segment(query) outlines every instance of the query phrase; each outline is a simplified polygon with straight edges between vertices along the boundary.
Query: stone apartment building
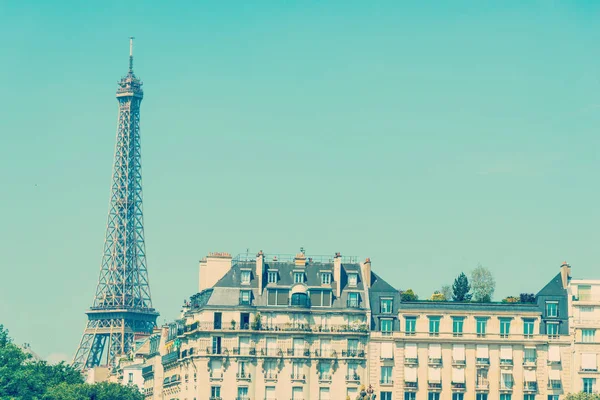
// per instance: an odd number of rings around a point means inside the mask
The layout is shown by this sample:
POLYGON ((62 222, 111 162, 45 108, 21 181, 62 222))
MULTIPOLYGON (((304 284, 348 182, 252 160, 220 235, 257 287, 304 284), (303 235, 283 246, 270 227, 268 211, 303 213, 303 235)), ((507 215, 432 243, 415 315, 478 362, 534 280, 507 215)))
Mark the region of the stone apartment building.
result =
POLYGON ((371 260, 360 261, 337 254, 333 257, 277 256, 258 253, 256 257, 240 256, 233 258, 227 253, 212 253, 200 262, 200 291, 186 303, 180 319, 162 328, 159 351, 147 357, 142 371, 146 397, 156 399, 317 400, 355 398, 361 385, 371 385, 380 400, 560 400, 567 393, 581 390, 596 391, 595 381, 597 352, 594 336, 598 317, 589 313, 596 301, 600 306, 600 281, 570 281, 570 266, 565 263, 557 274, 536 294, 534 303, 468 303, 423 301, 401 302, 399 292, 371 270, 371 260))

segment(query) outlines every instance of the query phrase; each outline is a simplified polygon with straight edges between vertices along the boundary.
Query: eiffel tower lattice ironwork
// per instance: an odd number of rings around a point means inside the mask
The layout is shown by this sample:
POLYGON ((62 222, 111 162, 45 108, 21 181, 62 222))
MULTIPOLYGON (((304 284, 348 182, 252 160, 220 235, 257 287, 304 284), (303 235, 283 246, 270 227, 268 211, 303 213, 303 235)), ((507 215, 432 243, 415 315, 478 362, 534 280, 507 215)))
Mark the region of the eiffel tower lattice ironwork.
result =
POLYGON ((99 280, 92 307, 87 311, 88 321, 72 365, 79 370, 101 365, 114 365, 120 355, 126 354, 132 349, 136 335, 145 335, 151 333, 156 324, 158 314, 152 306, 146 262, 143 222, 140 138, 140 105, 143 97, 142 82, 133 72, 133 38, 130 38, 129 70, 126 76, 119 81, 116 95, 118 102, 119 111, 109 212, 99 280))

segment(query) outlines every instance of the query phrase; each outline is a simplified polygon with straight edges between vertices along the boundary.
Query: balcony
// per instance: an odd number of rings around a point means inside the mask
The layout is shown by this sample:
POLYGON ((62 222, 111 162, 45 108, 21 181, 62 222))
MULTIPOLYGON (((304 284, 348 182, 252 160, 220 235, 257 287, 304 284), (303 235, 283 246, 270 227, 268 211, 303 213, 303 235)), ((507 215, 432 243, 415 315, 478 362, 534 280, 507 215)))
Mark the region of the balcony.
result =
POLYGON ((598 372, 598 368, 597 367, 591 368, 585 368, 581 367, 579 372, 582 373, 596 373, 598 372))
POLYGON ((439 337, 440 335, 440 333, 436 331, 430 331, 429 334, 430 337, 439 337))
POLYGON ((405 365, 418 365, 418 358, 405 358, 405 365))
POLYGON ((536 393, 538 388, 537 382, 524 382, 523 391, 527 393, 536 393))
POLYGON ((277 373, 272 371, 267 371, 264 373, 264 377, 265 381, 269 381, 276 382, 278 377, 277 373))
POLYGON ((480 382, 476 382, 476 386, 475 387, 476 391, 489 391, 489 382, 487 381, 478 381, 480 382))
POLYGON ((357 357, 360 358, 364 358, 365 356, 365 352, 364 350, 354 349, 348 349, 346 350, 342 350, 342 357, 353 358, 357 357))
POLYGON ((246 299, 240 298, 239 301, 239 305, 248 305, 246 306, 252 305, 252 301, 250 299, 246 299))
POLYGON ((550 380, 548 383, 548 389, 551 390, 560 390, 562 389, 562 385, 561 381, 556 381, 550 380))
POLYGON ((250 381, 251 379, 251 374, 249 373, 243 372, 239 372, 237 373, 236 374, 236 379, 239 381, 250 381))
POLYGON ((432 391, 440 391, 442 388, 442 383, 440 382, 428 382, 428 389, 432 391))
POLYGON ((221 371, 210 371, 209 373, 209 377, 210 381, 222 381, 223 379, 223 372, 221 371))
POLYGON ((489 366, 490 364, 489 358, 477 358, 476 361, 476 365, 479 366, 489 366))
POLYGON ((307 379, 306 378, 305 374, 297 373, 293 373, 290 375, 291 381, 299 381, 303 382, 307 379))
POLYGON ((500 391, 509 392, 511 392, 513 389, 514 384, 511 382, 503 382, 505 383, 501 383, 500 387, 500 391))
POLYGON ((501 359, 500 362, 500 366, 508 367, 513 366, 513 360, 511 359, 501 359))
POLYGON ((175 351, 162 356, 161 363, 164 365, 170 364, 177 361, 179 357, 179 355, 177 351, 175 351))
POLYGON ((360 376, 356 373, 351 373, 353 374, 348 374, 345 376, 346 382, 357 383, 360 381, 360 376))
POLYGON ((523 365, 526 367, 535 367, 536 365, 536 359, 534 358, 525 358, 523 362, 523 365))
POLYGON ((358 300, 354 299, 348 299, 347 302, 347 308, 360 308, 360 303, 358 300))
POLYGON ((458 366, 462 366, 466 365, 466 360, 462 359, 464 360, 454 360, 453 358, 453 365, 458 366))
POLYGON ((418 382, 413 382, 405 381, 404 383, 404 387, 405 391, 414 391, 418 390, 418 382))
POLYGON ((305 349, 293 348, 291 349, 287 349, 287 353, 286 351, 287 356, 302 357, 309 357, 310 355, 310 351, 309 349, 305 349))
POLYGON ((392 386, 393 384, 393 380, 390 378, 384 378, 380 380, 380 385, 383 386, 392 386))
POLYGON ((465 391, 466 389, 466 384, 463 382, 452 382, 451 385, 453 391, 465 391))
POLYGON ((332 375, 329 373, 322 373, 320 374, 319 375, 319 382, 322 383, 326 383, 331 382, 332 378, 332 375))
POLYGON ((283 355, 283 350, 279 348, 269 348, 265 347, 260 349, 260 356, 267 357, 282 357, 283 355))
POLYGON ((428 364, 434 366, 441 366, 442 364, 442 359, 440 358, 431 358, 431 356, 428 360, 428 364))
POLYGON ((314 351, 314 355, 315 357, 326 358, 336 358, 337 356, 337 354, 335 350, 329 349, 323 349, 321 350, 316 350, 314 351))

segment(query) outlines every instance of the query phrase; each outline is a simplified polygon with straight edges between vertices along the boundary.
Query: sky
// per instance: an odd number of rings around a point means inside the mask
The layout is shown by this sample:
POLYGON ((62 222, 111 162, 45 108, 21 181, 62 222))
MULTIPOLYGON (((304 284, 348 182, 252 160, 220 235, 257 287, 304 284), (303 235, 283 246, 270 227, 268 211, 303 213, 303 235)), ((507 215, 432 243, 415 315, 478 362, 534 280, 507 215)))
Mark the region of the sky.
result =
POLYGON ((30 343, 34 351, 49 360, 71 359, 81 338, 98 279, 107 214, 117 116, 116 83, 128 70, 128 36, 136 36, 134 69, 146 87, 141 116, 145 232, 151 290, 160 324, 178 317, 182 300, 197 292, 198 261, 210 251, 296 253, 303 246, 310 255, 350 255, 372 259, 374 271, 399 289, 413 288, 422 298, 480 264, 492 270, 497 282, 495 298, 540 290, 558 271, 563 260, 572 264, 574 277, 600 279, 600 179, 600 2, 591 1, 325 1, 200 1, 158 2, 106 1, 94 6, 78 1, 0 1, 0 207, 0 320, 18 343, 30 343))

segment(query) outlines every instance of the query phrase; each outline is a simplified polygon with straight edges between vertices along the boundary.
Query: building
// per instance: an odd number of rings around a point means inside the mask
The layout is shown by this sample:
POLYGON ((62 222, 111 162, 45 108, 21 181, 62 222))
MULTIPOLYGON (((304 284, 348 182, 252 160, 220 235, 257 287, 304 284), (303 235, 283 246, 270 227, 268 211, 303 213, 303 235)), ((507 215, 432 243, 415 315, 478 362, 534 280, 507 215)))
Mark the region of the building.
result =
MULTIPOLYGON (((370 258, 360 263, 353 257, 308 257, 303 252, 294 256, 266 255, 261 251, 254 257, 244 255, 233 258, 227 253, 212 253, 199 263, 199 292, 186 301, 180 319, 162 327, 161 332, 153 335, 153 350, 145 350, 141 370, 144 392, 147 399, 293 399, 355 399, 362 385, 371 386, 380 400, 562 400, 567 393, 596 390, 598 344, 594 340, 599 315, 593 314, 600 303, 600 281, 571 280, 571 268, 565 262, 557 274, 534 296, 521 302, 489 302, 401 301, 400 292, 372 271, 370 258)), ((128 379, 124 372, 119 379, 128 379)))
POLYGON ((320 399, 355 398, 361 385, 365 383, 369 374, 368 342, 371 325, 389 329, 390 324, 398 326, 397 316, 391 312, 399 303, 398 292, 372 271, 370 259, 361 263, 350 257, 343 257, 338 253, 333 257, 307 257, 303 252, 294 256, 268 255, 260 252, 254 257, 240 256, 234 259, 227 253, 213 253, 200 262, 200 291, 186 306, 182 320, 172 324, 167 333, 161 363, 164 368, 163 398, 212 399, 320 399), (390 299, 392 303, 379 303, 379 297, 390 299), (378 304, 374 309, 371 303, 375 298, 378 304))
POLYGON ((569 290, 569 318, 573 342, 572 361, 573 369, 572 386, 575 391, 581 391, 589 393, 598 393, 598 355, 600 351, 600 343, 597 338, 596 333, 600 326, 600 280, 573 279, 570 283, 569 290))

